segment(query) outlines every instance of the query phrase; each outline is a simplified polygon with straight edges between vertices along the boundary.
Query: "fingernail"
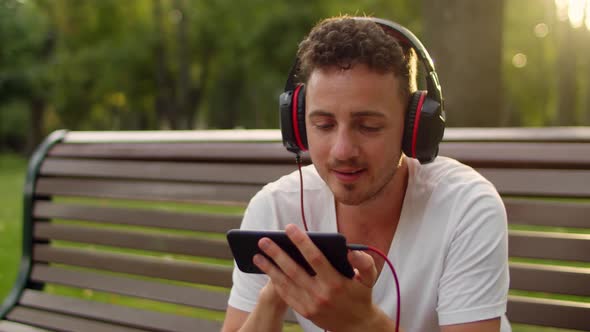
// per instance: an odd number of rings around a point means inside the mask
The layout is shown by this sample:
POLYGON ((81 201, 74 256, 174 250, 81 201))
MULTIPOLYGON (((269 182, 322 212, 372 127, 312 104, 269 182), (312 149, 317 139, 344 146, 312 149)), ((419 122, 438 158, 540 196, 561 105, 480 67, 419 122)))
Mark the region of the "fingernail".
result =
POLYGON ((255 256, 254 254, 253 260, 254 264, 258 265, 262 264, 263 260, 261 255, 257 254, 255 256))
POLYGON ((267 249, 268 248, 270 244, 269 242, 270 240, 266 238, 262 238, 259 242, 259 248, 263 250, 267 249))
POLYGON ((287 235, 292 235, 296 233, 297 231, 297 227, 291 224, 289 224, 288 226, 287 224, 285 231, 287 235))

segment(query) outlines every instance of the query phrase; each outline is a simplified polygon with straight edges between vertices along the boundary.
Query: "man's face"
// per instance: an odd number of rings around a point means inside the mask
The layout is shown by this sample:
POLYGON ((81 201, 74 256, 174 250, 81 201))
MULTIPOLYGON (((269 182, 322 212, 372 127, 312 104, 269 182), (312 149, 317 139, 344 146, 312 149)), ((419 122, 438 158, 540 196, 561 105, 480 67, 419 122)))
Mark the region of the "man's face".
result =
POLYGON ((318 172, 334 194, 336 201, 349 205, 358 205, 378 196, 390 184, 398 165, 401 154, 401 145, 405 104, 399 94, 399 81, 393 73, 381 74, 373 72, 365 65, 356 65, 344 71, 338 68, 317 69, 312 72, 306 85, 306 126, 310 156, 318 172))

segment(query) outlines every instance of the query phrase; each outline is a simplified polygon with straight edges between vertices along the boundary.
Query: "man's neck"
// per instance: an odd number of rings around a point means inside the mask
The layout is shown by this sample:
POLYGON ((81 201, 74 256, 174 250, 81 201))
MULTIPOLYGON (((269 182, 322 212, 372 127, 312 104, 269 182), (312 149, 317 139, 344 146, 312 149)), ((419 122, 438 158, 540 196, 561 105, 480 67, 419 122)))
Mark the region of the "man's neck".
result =
MULTIPOLYGON (((353 206, 336 203, 336 210, 338 230, 346 237, 348 243, 354 243, 374 246, 383 252, 387 253, 391 247, 399 222, 404 199, 408 181, 408 166, 406 160, 403 160, 402 164, 392 179, 389 187, 376 198, 361 205, 353 206)), ((379 274, 383 267, 384 261, 375 254, 369 253, 375 261, 377 270, 379 274)))
POLYGON ((345 205, 336 201, 336 209, 339 229, 354 229, 358 227, 363 228, 381 229, 391 227, 392 223, 398 223, 408 182, 408 167, 407 162, 404 157, 398 170, 389 183, 379 195, 359 205, 345 205))

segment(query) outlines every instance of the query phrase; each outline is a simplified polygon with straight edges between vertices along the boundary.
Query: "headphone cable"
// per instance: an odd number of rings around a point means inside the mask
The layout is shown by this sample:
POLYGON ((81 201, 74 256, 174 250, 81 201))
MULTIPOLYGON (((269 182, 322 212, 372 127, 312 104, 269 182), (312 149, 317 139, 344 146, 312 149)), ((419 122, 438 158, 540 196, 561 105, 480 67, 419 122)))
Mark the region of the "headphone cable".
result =
POLYGON ((370 251, 375 253, 381 257, 386 262, 390 269, 394 278, 395 285, 396 289, 397 301, 396 315, 395 326, 396 324, 395 331, 398 332, 399 330, 400 319, 401 311, 401 304, 400 289, 398 277, 395 269, 392 263, 388 258, 387 255, 380 250, 373 246, 368 245, 352 244, 347 244, 347 248, 350 250, 365 251, 370 251))
POLYGON ((301 158, 300 154, 296 154, 296 161, 298 168, 300 179, 300 206, 303 225, 306 232, 309 232, 308 226, 306 221, 304 208, 304 204, 303 183, 303 178, 302 173, 301 158))
MULTIPOLYGON (((400 290, 399 283, 396 271, 393 265, 386 255, 381 251, 375 247, 368 245, 352 244, 348 244, 347 247, 350 250, 366 251, 370 251, 375 253, 381 257, 388 265, 394 277, 395 284, 396 288, 397 302, 397 307, 395 324, 396 324, 395 332, 399 332, 400 317, 401 307, 400 290)), ((306 220, 304 208, 303 180, 301 162, 301 158, 300 154, 296 154, 296 161, 298 168, 300 179, 300 204, 302 220, 305 231, 309 232, 308 226, 306 220)), ((324 332, 328 332, 326 329, 324 332)))

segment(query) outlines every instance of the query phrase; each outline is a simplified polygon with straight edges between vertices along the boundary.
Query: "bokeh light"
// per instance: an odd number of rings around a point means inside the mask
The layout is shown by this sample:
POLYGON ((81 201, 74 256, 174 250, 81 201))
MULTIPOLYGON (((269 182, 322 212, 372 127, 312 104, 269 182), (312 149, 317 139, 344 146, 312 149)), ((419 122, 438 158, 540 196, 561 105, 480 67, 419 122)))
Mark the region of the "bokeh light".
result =
POLYGON ((549 27, 547 24, 543 23, 538 23, 540 24, 536 24, 534 28, 534 32, 535 36, 539 38, 543 38, 547 36, 549 32, 549 27))
POLYGON ((512 64, 517 68, 522 68, 526 66, 527 64, 527 57, 525 54, 521 53, 518 53, 514 55, 512 59, 512 64))

